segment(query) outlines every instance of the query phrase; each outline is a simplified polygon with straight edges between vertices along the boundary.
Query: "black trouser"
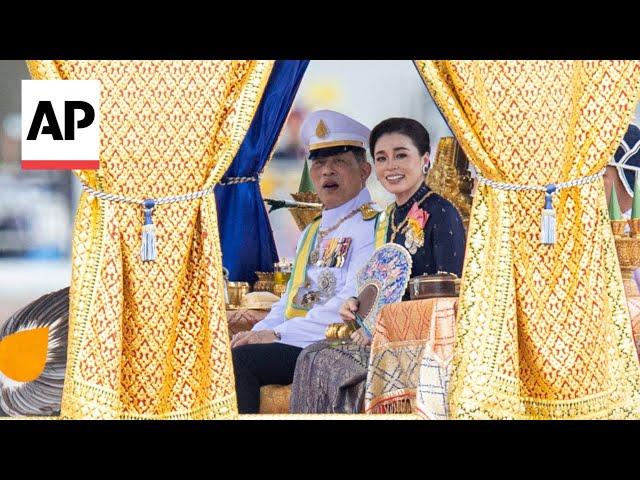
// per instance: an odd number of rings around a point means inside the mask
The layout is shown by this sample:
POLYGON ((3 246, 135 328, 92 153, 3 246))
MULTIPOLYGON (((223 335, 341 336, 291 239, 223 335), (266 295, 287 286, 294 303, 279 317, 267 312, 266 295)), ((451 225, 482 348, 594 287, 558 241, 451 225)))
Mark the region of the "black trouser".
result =
POLYGON ((239 413, 259 413, 260 386, 274 384, 287 385, 292 383, 296 362, 302 348, 280 343, 268 343, 266 344, 257 344, 245 345, 232 349, 238 407, 239 413))

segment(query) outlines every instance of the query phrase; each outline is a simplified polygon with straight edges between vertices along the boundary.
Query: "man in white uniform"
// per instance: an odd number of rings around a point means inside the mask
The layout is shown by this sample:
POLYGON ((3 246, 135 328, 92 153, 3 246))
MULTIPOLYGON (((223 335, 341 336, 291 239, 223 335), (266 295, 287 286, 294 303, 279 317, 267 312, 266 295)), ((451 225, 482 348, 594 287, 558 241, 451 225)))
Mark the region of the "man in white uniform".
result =
POLYGON ((356 294, 355 275, 374 252, 374 229, 377 210, 365 185, 372 169, 365 156, 370 130, 358 122, 337 112, 323 110, 312 113, 302 125, 301 136, 309 152, 311 179, 324 207, 321 217, 304 230, 298 243, 294 267, 286 293, 272 308, 269 314, 250 331, 237 333, 231 340, 239 413, 259 413, 259 387, 270 384, 288 385, 292 382, 296 361, 303 348, 324 338, 327 325, 341 321, 338 311, 343 302, 356 294))

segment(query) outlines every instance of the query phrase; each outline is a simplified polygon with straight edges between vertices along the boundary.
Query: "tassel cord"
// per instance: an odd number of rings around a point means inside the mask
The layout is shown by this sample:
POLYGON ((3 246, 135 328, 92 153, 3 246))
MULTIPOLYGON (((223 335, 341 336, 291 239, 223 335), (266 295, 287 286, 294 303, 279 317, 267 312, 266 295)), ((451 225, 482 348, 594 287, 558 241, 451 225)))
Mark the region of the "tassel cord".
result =
POLYGON ((605 172, 605 167, 601 171, 593 175, 555 184, 543 185, 520 185, 494 181, 486 178, 479 174, 477 178, 479 183, 490 186, 495 189, 506 191, 540 191, 545 193, 545 202, 541 217, 541 244, 551 245, 555 243, 556 231, 556 213, 553 207, 553 197, 560 189, 581 186, 592 182, 602 177, 605 172))

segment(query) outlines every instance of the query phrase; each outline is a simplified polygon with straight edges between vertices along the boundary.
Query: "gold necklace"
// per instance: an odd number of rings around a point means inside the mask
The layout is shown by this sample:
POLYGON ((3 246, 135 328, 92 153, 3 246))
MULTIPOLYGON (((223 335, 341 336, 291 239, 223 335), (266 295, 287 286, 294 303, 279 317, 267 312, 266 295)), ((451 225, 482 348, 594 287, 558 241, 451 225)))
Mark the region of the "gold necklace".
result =
MULTIPOLYGON (((390 239, 390 243, 395 243, 395 239, 398 233, 400 233, 406 225, 409 219, 408 214, 405 218, 397 227, 394 225, 395 221, 395 213, 397 209, 397 203, 393 209, 391 215, 390 224, 392 231, 392 235, 390 239)), ((421 205, 433 192, 429 191, 418 201, 414 203, 421 205)))
POLYGON ((318 237, 316 244, 309 257, 309 259, 313 265, 318 262, 320 254, 320 247, 322 242, 327 235, 332 232, 339 228, 342 223, 355 215, 363 209, 363 207, 367 207, 373 204, 373 202, 368 202, 361 205, 342 218, 333 226, 323 230, 318 230, 318 237))

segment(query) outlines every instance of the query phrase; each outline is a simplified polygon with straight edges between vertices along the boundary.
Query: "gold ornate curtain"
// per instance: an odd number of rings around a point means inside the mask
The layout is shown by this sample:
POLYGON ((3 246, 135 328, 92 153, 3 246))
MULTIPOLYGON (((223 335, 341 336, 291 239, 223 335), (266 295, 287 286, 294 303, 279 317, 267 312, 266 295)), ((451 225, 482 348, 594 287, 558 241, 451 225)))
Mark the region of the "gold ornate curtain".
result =
MULTIPOLYGON (((471 213, 460 302, 450 405, 453 418, 617 418, 640 417, 640 369, 633 342, 632 331, 606 207, 602 181, 560 190, 553 202, 557 217, 556 244, 541 245, 540 237, 544 192, 509 192, 479 185, 471 213)), ((640 62, 623 61, 416 61, 417 70, 469 158, 483 176, 495 181, 531 185, 557 183, 595 174, 608 163, 625 132, 640 92, 640 62)))
MULTIPOLYGON (((61 415, 67 418, 215 418, 236 416, 237 410, 225 312, 215 200, 213 193, 201 199, 156 206, 153 215, 157 239, 157 261, 141 262, 140 247, 143 218, 141 206, 95 200, 83 193, 77 212, 73 240, 69 349, 61 415)), ((31 61, 28 68, 35 79, 97 79, 101 81, 101 165, 99 171, 77 171, 79 178, 94 189, 134 198, 155 198, 190 193, 209 187, 219 180, 232 161, 249 126, 273 66, 273 61, 31 61)))

